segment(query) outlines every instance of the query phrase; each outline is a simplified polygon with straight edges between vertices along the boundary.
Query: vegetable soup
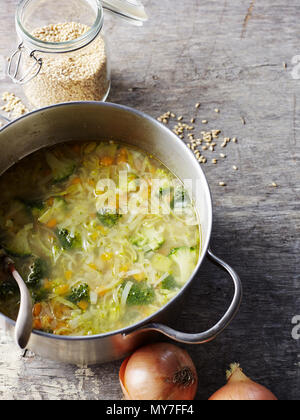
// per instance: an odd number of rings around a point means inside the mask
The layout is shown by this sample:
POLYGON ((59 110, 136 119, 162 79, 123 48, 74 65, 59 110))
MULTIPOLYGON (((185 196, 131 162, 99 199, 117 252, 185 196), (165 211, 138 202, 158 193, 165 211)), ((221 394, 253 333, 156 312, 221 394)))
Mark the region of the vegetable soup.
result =
MULTIPOLYGON (((14 260, 31 293, 33 300, 34 329, 58 335, 82 336, 99 334, 121 329, 144 319, 157 311, 173 298, 187 282, 196 267, 201 249, 200 227, 194 206, 182 182, 155 158, 133 147, 115 143, 91 142, 87 143, 66 143, 36 152, 9 169, 0 179, 0 244, 14 260)), ((0 311, 15 320, 19 306, 19 294, 15 282, 0 272, 0 311)))

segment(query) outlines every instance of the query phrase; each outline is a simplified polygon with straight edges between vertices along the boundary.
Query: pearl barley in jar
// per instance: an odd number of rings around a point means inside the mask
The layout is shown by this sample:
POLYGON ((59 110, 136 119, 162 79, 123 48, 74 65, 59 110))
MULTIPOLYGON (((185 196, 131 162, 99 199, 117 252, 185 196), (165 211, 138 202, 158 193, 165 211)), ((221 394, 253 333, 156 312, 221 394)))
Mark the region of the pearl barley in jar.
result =
MULTIPOLYGON (((98 101, 105 100, 108 94, 110 83, 107 62, 107 56, 104 38, 100 34, 94 41, 87 46, 75 52, 56 56, 53 54, 44 54, 42 58, 42 66, 39 74, 24 86, 26 95, 34 107, 41 107, 56 103, 72 101, 98 101)), ((37 29, 33 33, 34 37, 44 42, 53 43, 68 42, 73 41, 81 37, 91 29, 87 26, 79 23, 71 22, 52 25, 37 29)), ((27 62, 28 69, 31 65, 29 58, 27 62)))
POLYGON ((63 102, 76 101, 105 101, 110 89, 110 68, 106 45, 102 32, 103 22, 103 10, 101 4, 98 0, 53 0, 49 3, 42 0, 27 0, 20 3, 16 16, 16 22, 17 32, 21 42, 11 61, 17 63, 14 77, 16 82, 23 85, 27 97, 32 106, 37 108, 63 102))

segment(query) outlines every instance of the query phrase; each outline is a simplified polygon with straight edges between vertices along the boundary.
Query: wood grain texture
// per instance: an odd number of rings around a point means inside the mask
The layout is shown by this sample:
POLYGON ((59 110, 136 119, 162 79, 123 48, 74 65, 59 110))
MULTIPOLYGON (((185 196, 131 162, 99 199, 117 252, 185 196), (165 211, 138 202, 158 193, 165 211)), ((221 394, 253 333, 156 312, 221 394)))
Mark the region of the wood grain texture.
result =
MULTIPOLYGON (((238 145, 230 144, 225 151, 228 157, 217 165, 208 164, 203 167, 212 189, 214 204, 213 250, 239 271, 245 290, 244 301, 238 316, 231 326, 214 342, 200 346, 186 346, 196 364, 200 377, 198 399, 206 399, 224 383, 226 369, 231 362, 239 361, 249 375, 269 387, 282 399, 299 399, 300 395, 300 343, 291 338, 293 316, 300 313, 300 279, 299 262, 300 240, 300 166, 300 81, 292 78, 292 57, 299 54, 299 0, 267 0, 184 0, 144 0, 151 19, 142 29, 132 27, 114 18, 106 17, 106 33, 112 53, 113 85, 109 100, 135 107, 156 117, 169 110, 189 118, 196 115, 194 104, 201 101, 197 126, 198 133, 202 130, 201 119, 208 119, 207 129, 220 128, 226 137, 238 136, 238 145), (220 179, 227 183, 226 189, 218 186, 220 179), (238 165, 239 171, 232 170, 232 165, 238 165), (220 108, 220 115, 214 112, 214 108, 220 108), (275 181, 279 188, 269 187, 275 181)), ((119 362, 90 368, 61 365, 27 354, 24 358, 4 335, 0 333, 0 399, 121 399, 118 381, 119 362)), ((180 329, 191 332, 203 330, 212 325, 223 313, 232 293, 229 280, 211 264, 204 263, 182 316, 175 324, 180 329)), ((0 55, 7 56, 15 47, 13 15, 17 0, 2 0, 0 10, 0 55)), ((23 97, 22 90, 5 80, 0 82, 0 91, 11 90, 23 97)))

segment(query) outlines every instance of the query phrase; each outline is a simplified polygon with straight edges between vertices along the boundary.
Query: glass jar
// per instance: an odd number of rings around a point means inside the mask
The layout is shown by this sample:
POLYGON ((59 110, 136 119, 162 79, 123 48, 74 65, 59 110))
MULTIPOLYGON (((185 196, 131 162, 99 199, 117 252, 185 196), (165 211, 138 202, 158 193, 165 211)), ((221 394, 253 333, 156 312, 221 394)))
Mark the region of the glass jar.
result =
MULTIPOLYGON (((15 83, 23 85, 26 96, 33 107, 38 108, 62 102, 79 101, 105 101, 110 91, 111 77, 109 55, 106 41, 103 34, 103 23, 104 19, 102 3, 98 0, 22 0, 16 11, 16 28, 20 44, 17 50, 12 56, 9 64, 8 73, 15 83)), ((146 18, 146 14, 143 15, 143 5, 137 0, 108 0, 103 3, 105 8, 137 24, 141 24, 146 18), (128 14, 122 7, 129 8, 128 14)))

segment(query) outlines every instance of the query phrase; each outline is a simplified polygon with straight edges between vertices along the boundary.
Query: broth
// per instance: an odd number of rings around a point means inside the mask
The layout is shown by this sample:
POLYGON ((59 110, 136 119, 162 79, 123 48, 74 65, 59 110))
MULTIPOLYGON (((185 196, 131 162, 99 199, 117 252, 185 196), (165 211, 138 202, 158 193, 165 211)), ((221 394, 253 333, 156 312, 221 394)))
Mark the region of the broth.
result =
MULTIPOLYGON (((86 336, 118 330, 142 320, 156 312, 175 296, 189 279, 197 264, 200 251, 200 228, 195 208, 180 180, 156 159, 133 147, 115 143, 88 142, 84 143, 69 143, 42 150, 24 159, 6 172, 0 179, 0 244, 14 260, 33 297, 34 329, 59 335, 86 336)), ((0 311, 12 319, 16 319, 19 302, 18 291, 14 281, 0 273, 0 311)))

